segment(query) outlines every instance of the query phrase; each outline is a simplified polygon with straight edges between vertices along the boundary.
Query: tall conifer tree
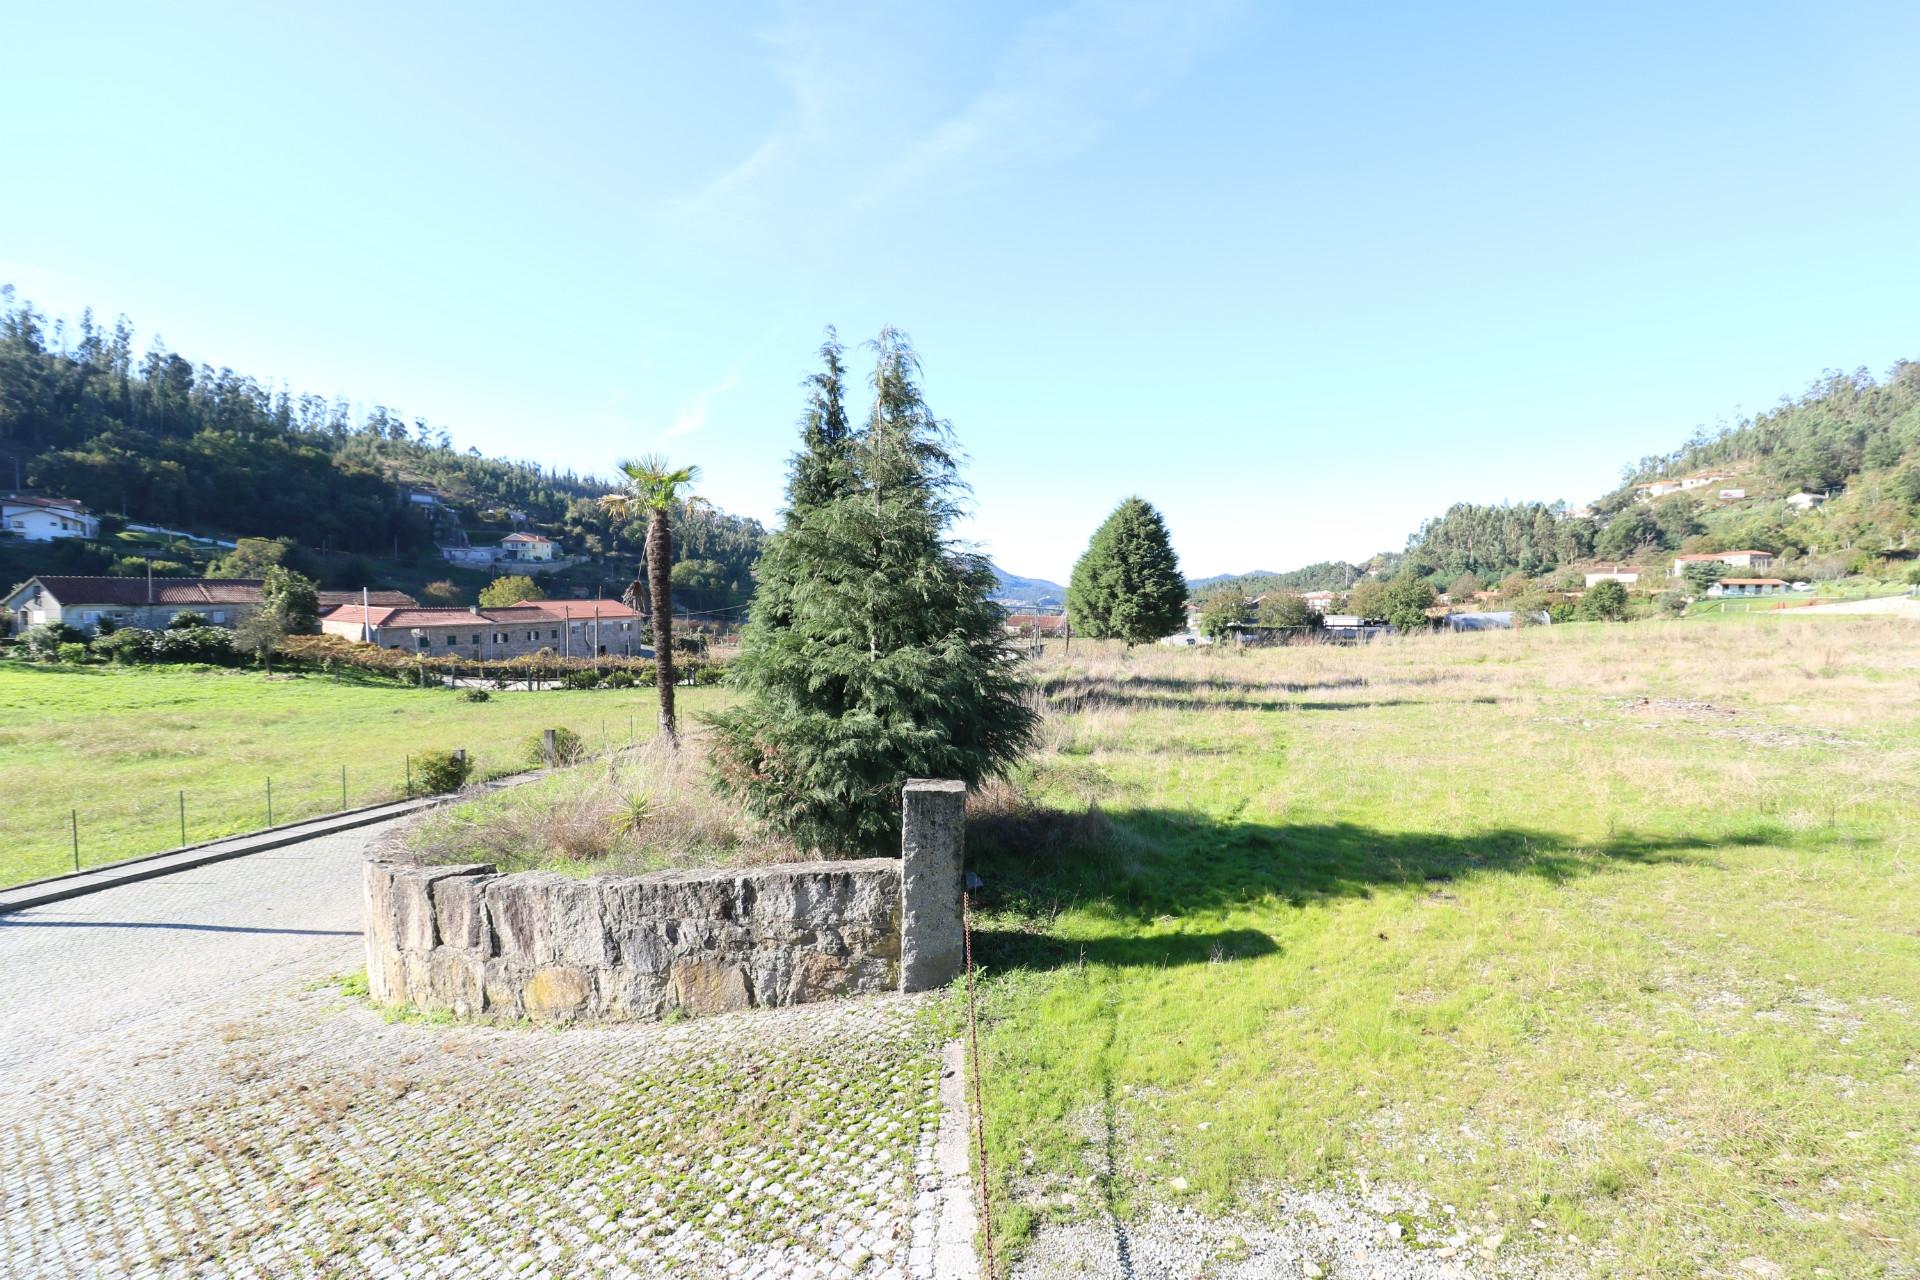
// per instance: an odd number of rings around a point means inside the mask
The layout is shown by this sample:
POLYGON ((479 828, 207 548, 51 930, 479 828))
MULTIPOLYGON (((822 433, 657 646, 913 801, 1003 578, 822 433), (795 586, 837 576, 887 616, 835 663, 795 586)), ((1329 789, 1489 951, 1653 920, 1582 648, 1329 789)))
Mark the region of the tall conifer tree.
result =
POLYGON ((1098 638, 1119 638, 1129 645, 1154 641, 1182 629, 1188 592, 1163 518, 1142 498, 1131 497, 1123 501, 1093 535, 1088 548, 1073 568, 1067 596, 1068 616, 1075 633, 1098 638))
MULTIPOLYGON (((844 463, 835 482, 812 489, 815 413, 807 415, 807 448, 796 460, 785 526, 766 545, 752 615, 729 678, 746 696, 738 707, 716 716, 718 779, 770 823, 808 844, 832 852, 888 852, 898 837, 901 786, 912 777, 950 777, 975 783, 1008 767, 1031 743, 1036 718, 1024 701, 1014 655, 1005 644, 1001 612, 988 598, 995 581, 983 558, 957 550, 947 533, 960 489, 947 426, 933 415, 918 387, 919 362, 905 335, 888 328, 875 343, 874 402, 865 426, 844 436, 844 463)), ((837 348, 829 340, 826 373, 813 379, 817 405, 837 395, 837 348)), ((821 442, 831 414, 820 412, 821 442)))

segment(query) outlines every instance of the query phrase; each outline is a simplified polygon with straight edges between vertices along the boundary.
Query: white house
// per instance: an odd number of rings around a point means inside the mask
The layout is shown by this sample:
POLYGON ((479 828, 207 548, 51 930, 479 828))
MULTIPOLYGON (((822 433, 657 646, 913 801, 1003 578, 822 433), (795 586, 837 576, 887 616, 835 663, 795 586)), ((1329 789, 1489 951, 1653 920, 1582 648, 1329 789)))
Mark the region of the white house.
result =
POLYGON ((531 561, 552 561, 559 549, 554 541, 540 534, 524 532, 515 532, 502 539, 500 546, 503 559, 531 561))
POLYGON ((93 538, 99 535, 99 519, 82 504, 72 499, 34 497, 0 497, 0 529, 28 541, 45 542, 63 538, 93 538))
POLYGON ((1827 500, 1826 496, 1805 492, 1801 492, 1789 496, 1786 501, 1789 506, 1801 511, 1806 511, 1816 508, 1821 505, 1827 500))
POLYGON ((1627 569, 1617 566, 1613 569, 1587 572, 1584 575, 1586 587, 1590 588, 1600 582, 1609 581, 1617 582, 1624 586, 1632 586, 1638 583, 1640 575, 1637 570, 1627 569))
POLYGON ((1723 501, 1743 500, 1747 495, 1745 488, 1723 488, 1718 491, 1718 498, 1723 501))
POLYGON ((1304 593, 1301 598, 1312 612, 1324 615, 1331 608, 1335 598, 1335 592, 1322 590, 1304 593))
POLYGON ((1749 568, 1759 570, 1770 568, 1775 558, 1772 553, 1763 550, 1744 549, 1713 553, 1691 553, 1677 556, 1672 563, 1668 576, 1672 578, 1682 577, 1687 564, 1718 562, 1734 568, 1749 568))

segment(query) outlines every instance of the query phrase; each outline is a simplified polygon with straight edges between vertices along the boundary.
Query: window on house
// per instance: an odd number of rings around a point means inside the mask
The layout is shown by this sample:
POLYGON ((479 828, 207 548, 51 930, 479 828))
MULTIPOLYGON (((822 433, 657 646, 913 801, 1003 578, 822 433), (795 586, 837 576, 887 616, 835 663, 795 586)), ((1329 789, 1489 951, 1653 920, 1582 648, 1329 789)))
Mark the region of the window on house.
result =
POLYGON ((458 636, 452 633, 448 633, 445 638, 445 644, 450 647, 455 646, 458 642, 458 636))
POLYGON ((482 637, 479 633, 472 634, 471 643, 476 647, 480 645, 482 641, 482 637))
POLYGON ((428 647, 430 643, 430 637, 423 634, 418 639, 418 646, 423 649, 428 647))

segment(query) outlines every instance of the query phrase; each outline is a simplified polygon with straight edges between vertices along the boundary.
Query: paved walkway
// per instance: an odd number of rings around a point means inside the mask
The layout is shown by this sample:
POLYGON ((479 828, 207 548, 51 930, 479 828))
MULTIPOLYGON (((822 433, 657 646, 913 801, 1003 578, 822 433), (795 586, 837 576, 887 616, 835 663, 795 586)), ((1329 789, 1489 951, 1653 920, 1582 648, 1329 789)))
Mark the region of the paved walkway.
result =
POLYGON ((360 968, 358 861, 370 827, 0 917, 0 1276, 47 1276, 903 1276, 931 1274, 939 1050, 928 1002, 889 997, 640 1027, 528 1030, 387 1019, 332 981, 360 968))

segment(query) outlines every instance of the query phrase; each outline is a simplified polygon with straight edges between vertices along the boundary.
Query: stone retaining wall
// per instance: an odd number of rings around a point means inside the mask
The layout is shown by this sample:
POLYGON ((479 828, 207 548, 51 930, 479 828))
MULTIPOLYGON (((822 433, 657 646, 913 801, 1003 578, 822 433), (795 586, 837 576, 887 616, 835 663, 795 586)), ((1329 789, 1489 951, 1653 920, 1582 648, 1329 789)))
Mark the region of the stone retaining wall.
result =
POLYGON ((759 1005, 788 1005, 852 994, 939 986, 958 975, 964 786, 953 782, 917 781, 905 788, 903 859, 795 863, 740 870, 579 879, 543 872, 500 874, 491 865, 419 866, 374 858, 364 866, 369 985, 374 998, 424 1009, 542 1021, 658 1018, 674 1010, 702 1014, 759 1005))

